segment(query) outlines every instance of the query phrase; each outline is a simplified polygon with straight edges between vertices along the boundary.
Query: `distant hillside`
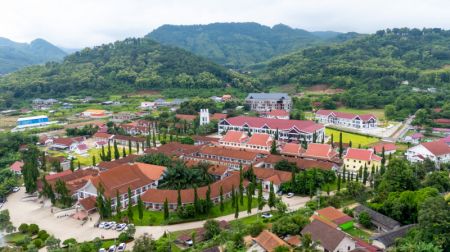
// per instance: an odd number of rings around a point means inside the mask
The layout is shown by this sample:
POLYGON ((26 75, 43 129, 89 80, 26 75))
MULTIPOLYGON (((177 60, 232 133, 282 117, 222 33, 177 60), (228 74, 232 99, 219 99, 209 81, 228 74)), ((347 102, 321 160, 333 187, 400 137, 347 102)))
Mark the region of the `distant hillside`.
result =
POLYGON ((149 39, 137 39, 132 38, 91 48, 87 48, 66 57, 62 63, 48 63, 44 65, 29 67, 0 78, 0 107, 10 107, 15 99, 28 99, 34 97, 62 97, 70 95, 96 95, 121 93, 143 89, 160 89, 173 87, 182 88, 212 88, 230 86, 250 90, 253 86, 253 81, 244 76, 226 69, 208 60, 181 49, 162 45, 149 39))
POLYGON ((50 61, 57 61, 62 59, 67 54, 62 50, 43 39, 39 39, 33 40, 30 44, 24 43, 18 43, 5 38, 0 38, 0 75, 15 71, 24 67, 36 64, 41 64, 50 61))
POLYGON ((163 44, 171 45, 183 48, 196 54, 210 59, 219 64, 233 68, 240 68, 264 61, 276 56, 288 53, 298 49, 324 42, 338 37, 341 33, 333 32, 310 32, 300 29, 294 29, 288 26, 281 24, 270 27, 254 23, 214 23, 206 25, 164 25, 151 32, 147 36, 163 44))

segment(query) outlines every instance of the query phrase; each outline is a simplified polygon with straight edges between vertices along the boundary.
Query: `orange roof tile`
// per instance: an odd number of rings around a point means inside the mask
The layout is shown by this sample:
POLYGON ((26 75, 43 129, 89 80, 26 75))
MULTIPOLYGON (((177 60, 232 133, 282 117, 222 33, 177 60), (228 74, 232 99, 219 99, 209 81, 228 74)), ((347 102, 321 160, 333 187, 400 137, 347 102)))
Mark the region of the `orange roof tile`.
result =
POLYGON ((249 145, 265 146, 266 147, 271 145, 272 144, 272 140, 270 135, 268 134, 256 133, 252 134, 252 135, 247 143, 249 145))
POLYGON ((378 161, 382 159, 378 156, 374 154, 372 150, 362 149, 349 148, 348 147, 347 152, 344 158, 348 159, 352 159, 366 161, 378 161))
POLYGON ((227 131, 220 141, 227 142, 237 143, 241 143, 247 139, 247 134, 241 131, 235 131, 229 130, 231 131, 227 131))
POLYGON ((290 155, 299 156, 303 150, 300 144, 292 143, 287 143, 283 145, 282 148, 280 152, 281 154, 290 155))
POLYGON ((329 144, 312 143, 310 144, 309 144, 307 149, 304 153, 305 156, 328 159, 333 157, 337 155, 337 154, 329 144))
POLYGON ((253 240, 257 243, 268 252, 272 252, 275 251, 275 248, 280 246, 284 246, 289 247, 289 245, 284 241, 276 235, 266 230, 264 230, 253 240))

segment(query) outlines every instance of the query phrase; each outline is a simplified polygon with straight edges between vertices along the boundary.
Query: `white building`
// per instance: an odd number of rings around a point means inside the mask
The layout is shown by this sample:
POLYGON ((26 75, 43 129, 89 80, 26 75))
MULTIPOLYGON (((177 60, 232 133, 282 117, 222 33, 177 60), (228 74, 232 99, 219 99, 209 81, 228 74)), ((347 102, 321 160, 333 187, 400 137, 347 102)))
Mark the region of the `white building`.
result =
POLYGON ((320 123, 326 124, 330 124, 352 128, 360 129, 365 128, 377 128, 377 119, 374 115, 370 114, 358 115, 350 113, 341 112, 329 110, 318 110, 315 115, 316 120, 320 123))
POLYGON ((206 125, 210 123, 210 118, 209 109, 201 109, 200 112, 200 125, 206 125))
POLYGON ((250 93, 245 100, 246 104, 248 104, 252 111, 262 112, 266 112, 274 110, 283 110, 290 111, 292 106, 292 99, 285 93, 250 93))
POLYGON ((444 142, 439 140, 432 142, 425 142, 413 147, 409 148, 405 154, 408 161, 413 162, 421 162, 425 160, 425 159, 429 159, 434 162, 435 162, 438 167, 442 163, 446 163, 450 162, 450 147, 444 142))

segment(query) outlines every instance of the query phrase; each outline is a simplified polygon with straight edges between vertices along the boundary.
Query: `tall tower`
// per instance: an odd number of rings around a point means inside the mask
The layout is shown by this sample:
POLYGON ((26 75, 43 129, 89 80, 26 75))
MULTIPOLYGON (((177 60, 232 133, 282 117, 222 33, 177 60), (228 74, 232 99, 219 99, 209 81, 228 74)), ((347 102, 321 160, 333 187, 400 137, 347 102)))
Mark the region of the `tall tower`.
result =
POLYGON ((205 125, 210 123, 209 109, 200 109, 200 125, 205 125))

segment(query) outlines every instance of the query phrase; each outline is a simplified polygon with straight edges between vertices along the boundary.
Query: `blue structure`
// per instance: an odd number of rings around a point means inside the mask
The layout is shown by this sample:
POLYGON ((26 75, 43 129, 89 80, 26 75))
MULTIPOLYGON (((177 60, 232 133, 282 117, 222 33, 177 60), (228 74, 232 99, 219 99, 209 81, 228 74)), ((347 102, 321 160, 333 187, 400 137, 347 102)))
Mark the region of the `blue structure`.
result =
POLYGON ((17 121, 17 127, 21 128, 24 127, 31 127, 36 126, 45 125, 49 123, 49 120, 47 116, 33 116, 35 117, 31 117, 19 118, 17 121))

